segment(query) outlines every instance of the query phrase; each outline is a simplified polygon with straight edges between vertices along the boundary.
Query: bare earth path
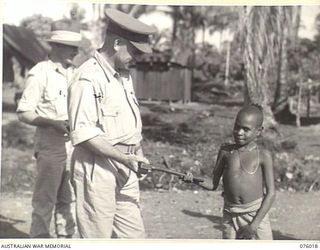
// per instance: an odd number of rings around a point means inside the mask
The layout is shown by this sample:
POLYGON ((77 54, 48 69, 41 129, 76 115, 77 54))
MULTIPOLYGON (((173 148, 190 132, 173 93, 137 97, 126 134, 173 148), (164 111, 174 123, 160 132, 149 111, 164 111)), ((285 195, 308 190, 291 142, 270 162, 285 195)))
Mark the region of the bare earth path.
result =
MULTIPOLYGON (((149 191, 141 191, 141 206, 147 233, 147 238, 156 239, 221 239, 220 227, 222 200, 219 192, 197 191, 178 191, 167 192, 149 191)), ((11 137, 5 139, 13 143, 2 147, 1 176, 0 217, 0 238, 27 238, 31 216, 31 193, 35 171, 35 163, 32 157, 32 148, 29 144, 33 136, 32 128, 11 123, 17 120, 13 103, 7 107, 7 112, 2 113, 2 126, 10 124, 2 133, 11 129, 11 137), (22 136, 25 132, 30 137, 22 136)), ((198 153, 209 152, 206 157, 196 154, 187 156, 183 153, 188 143, 173 146, 167 142, 162 144, 156 140, 146 141, 145 145, 147 157, 156 164, 161 155, 174 155, 176 160, 181 160, 177 166, 184 164, 185 169, 179 169, 183 171, 194 165, 194 160, 198 158, 203 161, 201 167, 205 168, 206 164, 211 161, 216 149, 210 146, 221 143, 222 139, 230 134, 234 115, 239 107, 215 106, 209 109, 203 104, 175 105, 170 107, 166 105, 149 107, 153 115, 149 122, 149 126, 163 124, 167 130, 180 127, 181 122, 188 121, 183 128, 184 136, 199 135, 201 140, 198 140, 200 147, 194 147, 189 151, 197 149, 198 153), (210 140, 200 141, 210 136, 210 140), (190 132, 190 128, 196 129, 190 132), (163 108, 167 112, 162 112, 163 108), (197 126, 193 126, 196 121, 197 126)), ((315 240, 320 241, 320 192, 277 192, 277 197, 270 214, 270 215, 275 240, 315 240)), ((320 124, 298 128, 287 125, 280 125, 285 136, 299 143, 296 155, 291 153, 292 158, 310 157, 314 160, 303 160, 299 166, 303 174, 316 180, 320 175, 319 166, 320 124)), ((3 102, 8 103, 12 102, 14 93, 11 89, 8 93, 3 95, 3 102)), ((302 187, 309 189, 310 183, 301 182, 302 187)), ((285 164, 279 164, 278 168, 289 167, 285 164)), ((157 130, 153 135, 158 136, 157 130)), ((173 134, 167 134, 171 138, 173 134)))
MULTIPOLYGON (((197 192, 191 191, 167 192, 146 191, 141 193, 141 205, 147 233, 147 238, 156 239, 221 239, 219 223, 221 218, 221 211, 222 199, 219 192, 213 192, 201 191, 197 192)), ((320 192, 300 193, 282 192, 278 192, 276 201, 271 211, 271 221, 275 240, 320 240, 320 211, 319 206, 320 192)), ((30 224, 31 210, 31 195, 27 194, 18 198, 7 195, 2 195, 0 207, 0 238, 26 238, 30 224)))

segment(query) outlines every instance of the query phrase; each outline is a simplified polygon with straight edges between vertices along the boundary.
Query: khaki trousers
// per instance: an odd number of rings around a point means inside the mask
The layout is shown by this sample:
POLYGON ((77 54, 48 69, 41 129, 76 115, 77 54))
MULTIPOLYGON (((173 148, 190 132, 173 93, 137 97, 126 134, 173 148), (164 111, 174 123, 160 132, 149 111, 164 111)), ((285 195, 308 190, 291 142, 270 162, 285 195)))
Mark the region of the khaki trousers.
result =
POLYGON ((70 165, 68 156, 72 148, 70 141, 66 141, 64 137, 58 136, 51 131, 45 130, 37 130, 35 155, 37 162, 37 175, 32 200, 32 205, 33 209, 32 214, 32 219, 30 231, 30 237, 35 238, 46 238, 50 237, 50 225, 54 213, 55 232, 57 236, 66 237, 72 236, 75 232, 75 225, 74 196, 71 185, 70 178, 70 165))
MULTIPOLYGON (((122 238, 145 238, 145 232, 140 210, 139 201, 139 185, 137 175, 118 162, 95 155, 79 146, 75 148, 72 157, 73 176, 72 181, 76 196, 76 214, 79 233, 81 238, 109 238, 113 237, 122 238)), ((124 154, 128 151, 126 147, 118 147, 124 154)))

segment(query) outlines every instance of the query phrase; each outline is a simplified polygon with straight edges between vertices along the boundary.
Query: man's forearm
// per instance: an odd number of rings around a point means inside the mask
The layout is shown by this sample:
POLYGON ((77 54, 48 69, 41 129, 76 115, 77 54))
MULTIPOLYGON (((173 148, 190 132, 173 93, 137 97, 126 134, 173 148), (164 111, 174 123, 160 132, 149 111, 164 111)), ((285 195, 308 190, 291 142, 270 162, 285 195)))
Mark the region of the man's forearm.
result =
POLYGON ((30 125, 44 127, 52 126, 52 124, 53 120, 42 117, 36 114, 35 112, 31 111, 24 111, 26 112, 22 112, 18 113, 18 116, 19 120, 30 125))
POLYGON ((94 153, 100 155, 104 156, 102 157, 110 158, 121 163, 125 165, 127 165, 128 161, 128 155, 125 154, 121 152, 117 149, 102 135, 99 135, 79 144, 79 146, 81 146, 94 153))

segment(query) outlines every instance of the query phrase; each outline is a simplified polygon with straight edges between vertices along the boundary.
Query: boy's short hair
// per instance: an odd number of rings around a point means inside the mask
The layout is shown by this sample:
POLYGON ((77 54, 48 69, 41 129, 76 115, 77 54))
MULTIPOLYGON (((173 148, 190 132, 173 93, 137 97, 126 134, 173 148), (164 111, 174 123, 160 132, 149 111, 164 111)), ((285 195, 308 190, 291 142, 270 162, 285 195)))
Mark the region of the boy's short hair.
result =
POLYGON ((262 126, 263 124, 264 116, 263 112, 263 108, 260 104, 254 103, 250 103, 242 108, 239 112, 247 112, 251 114, 256 115, 258 119, 258 126, 262 126))
POLYGON ((248 105, 251 106, 255 107, 260 110, 260 111, 263 116, 263 109, 262 105, 261 105, 257 103, 253 103, 248 105))

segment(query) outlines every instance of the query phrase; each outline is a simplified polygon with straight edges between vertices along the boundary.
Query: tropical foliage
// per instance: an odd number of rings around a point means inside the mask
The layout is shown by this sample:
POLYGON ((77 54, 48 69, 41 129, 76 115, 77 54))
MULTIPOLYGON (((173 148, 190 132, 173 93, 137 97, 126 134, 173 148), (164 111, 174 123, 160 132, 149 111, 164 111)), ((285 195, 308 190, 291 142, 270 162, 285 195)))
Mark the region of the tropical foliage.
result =
POLYGON ((51 18, 42 16, 41 14, 34 14, 34 15, 27 17, 21 20, 20 25, 21 26, 33 31, 37 36, 38 38, 42 39, 47 38, 49 37, 51 24, 53 20, 51 18))
MULTIPOLYGON (((244 88, 245 92, 245 101, 262 104, 266 111, 269 125, 276 124, 272 114, 281 111, 288 102, 288 97, 296 95, 299 83, 310 79, 314 82, 319 81, 320 75, 318 69, 320 65, 320 13, 314 22, 319 32, 313 40, 305 39, 299 39, 298 34, 300 25, 301 6, 265 6, 261 7, 227 6, 165 6, 122 4, 109 4, 99 5, 100 10, 99 19, 88 23, 84 23, 85 11, 75 4, 70 11, 70 16, 64 18, 81 23, 82 29, 88 29, 92 31, 99 30, 92 42, 103 37, 100 31, 105 24, 102 12, 106 8, 115 8, 128 13, 138 18, 144 14, 155 12, 161 12, 171 17, 173 28, 159 31, 153 38, 152 42, 155 50, 159 51, 170 52, 173 58, 179 59, 193 70, 193 90, 199 92, 203 91, 207 94, 212 94, 212 98, 201 99, 201 95, 195 95, 195 101, 212 101, 217 99, 218 92, 208 90, 219 88, 230 96, 244 88), (210 36, 219 33, 221 40, 218 45, 211 42, 210 36), (224 41, 222 36, 228 32, 230 41, 224 41), (201 41, 197 43, 199 36, 201 41)), ((22 26, 32 29, 41 38, 47 36, 50 28, 51 19, 39 15, 27 18, 21 22, 22 26)))

